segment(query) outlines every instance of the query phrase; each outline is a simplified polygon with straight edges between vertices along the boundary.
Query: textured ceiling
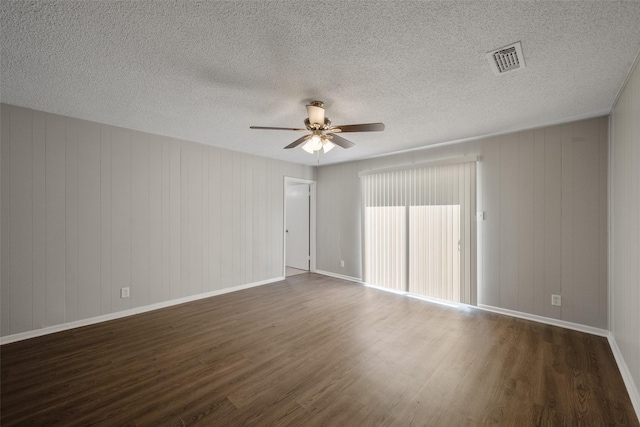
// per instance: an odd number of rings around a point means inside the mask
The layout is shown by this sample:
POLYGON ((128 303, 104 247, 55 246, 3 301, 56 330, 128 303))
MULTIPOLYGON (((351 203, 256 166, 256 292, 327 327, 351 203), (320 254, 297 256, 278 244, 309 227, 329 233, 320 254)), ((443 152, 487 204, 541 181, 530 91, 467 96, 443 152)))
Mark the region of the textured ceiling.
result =
POLYGON ((304 105, 311 100, 322 100, 334 124, 385 122, 386 130, 380 133, 356 133, 345 135, 357 145, 347 150, 337 148, 319 159, 324 165, 445 142, 607 114, 640 49, 640 1, 481 2, 321 1, 135 2, 3 1, 0 6, 2 31, 1 102, 171 136, 298 163, 315 164, 317 159, 301 150, 281 149, 301 135, 294 132, 250 130, 249 125, 299 127, 306 116, 304 105), (484 53, 521 40, 527 68, 500 76, 493 75, 484 53))

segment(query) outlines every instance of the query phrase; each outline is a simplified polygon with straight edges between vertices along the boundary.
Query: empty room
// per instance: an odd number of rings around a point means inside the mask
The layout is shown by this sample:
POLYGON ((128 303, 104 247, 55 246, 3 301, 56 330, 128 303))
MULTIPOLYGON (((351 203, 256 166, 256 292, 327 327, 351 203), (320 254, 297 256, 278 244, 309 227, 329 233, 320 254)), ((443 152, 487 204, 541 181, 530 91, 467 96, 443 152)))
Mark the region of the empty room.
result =
POLYGON ((129 1, 0 1, 0 424, 4 426, 242 425, 337 426, 640 426, 640 1, 129 1))

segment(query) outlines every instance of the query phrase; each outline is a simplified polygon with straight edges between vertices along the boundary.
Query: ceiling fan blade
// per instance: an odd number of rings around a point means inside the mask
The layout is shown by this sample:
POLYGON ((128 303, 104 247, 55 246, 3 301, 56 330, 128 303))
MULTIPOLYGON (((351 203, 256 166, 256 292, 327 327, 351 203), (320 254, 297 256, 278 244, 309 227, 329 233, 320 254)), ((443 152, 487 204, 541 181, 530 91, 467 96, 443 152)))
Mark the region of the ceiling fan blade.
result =
POLYGON ((367 124, 358 124, 335 126, 330 128, 330 132, 361 132, 382 131, 386 128, 383 123, 369 123, 367 124))
POLYGON ((313 103, 309 105, 306 105, 309 121, 311 125, 316 124, 322 126, 325 122, 325 111, 323 107, 319 105, 314 105, 313 103))
POLYGON ((304 142, 312 136, 311 134, 307 135, 306 135, 298 139, 284 148, 287 149, 295 148, 296 147, 304 142))
POLYGON ((257 129, 276 130, 282 130, 301 131, 307 131, 307 129, 303 128, 293 128, 273 127, 254 126, 250 126, 250 129, 257 129))
POLYGON ((326 135, 330 136, 330 141, 339 146, 346 149, 351 147, 355 145, 356 144, 352 142, 335 134, 328 134, 326 135))

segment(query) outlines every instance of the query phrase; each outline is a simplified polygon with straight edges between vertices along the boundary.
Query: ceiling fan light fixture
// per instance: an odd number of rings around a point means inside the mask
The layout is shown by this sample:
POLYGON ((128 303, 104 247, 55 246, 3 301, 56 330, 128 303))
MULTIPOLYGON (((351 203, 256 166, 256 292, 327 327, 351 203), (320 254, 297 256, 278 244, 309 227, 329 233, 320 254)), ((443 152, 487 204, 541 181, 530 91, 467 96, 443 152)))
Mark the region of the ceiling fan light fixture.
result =
POLYGON ((315 150, 313 149, 313 145, 310 140, 303 144, 301 148, 305 151, 310 154, 314 154, 315 150))
POLYGON ((325 137, 322 141, 323 152, 326 154, 327 153, 336 146, 335 145, 335 144, 325 137))

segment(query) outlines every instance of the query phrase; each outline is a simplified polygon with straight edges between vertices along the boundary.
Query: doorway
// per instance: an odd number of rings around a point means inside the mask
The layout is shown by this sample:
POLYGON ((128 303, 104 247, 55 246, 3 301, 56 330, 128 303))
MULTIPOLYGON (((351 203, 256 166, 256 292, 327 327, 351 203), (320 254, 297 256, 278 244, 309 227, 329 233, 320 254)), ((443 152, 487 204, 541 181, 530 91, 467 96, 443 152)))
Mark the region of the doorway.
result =
POLYGON ((476 162, 472 159, 463 158, 460 162, 415 165, 405 168, 361 174, 363 210, 363 267, 364 279, 366 283, 402 293, 457 303, 476 305, 476 257, 475 190, 476 162))
POLYGON ((284 193, 285 233, 284 269, 285 277, 306 273, 315 270, 315 182, 301 179, 285 177, 284 193))

